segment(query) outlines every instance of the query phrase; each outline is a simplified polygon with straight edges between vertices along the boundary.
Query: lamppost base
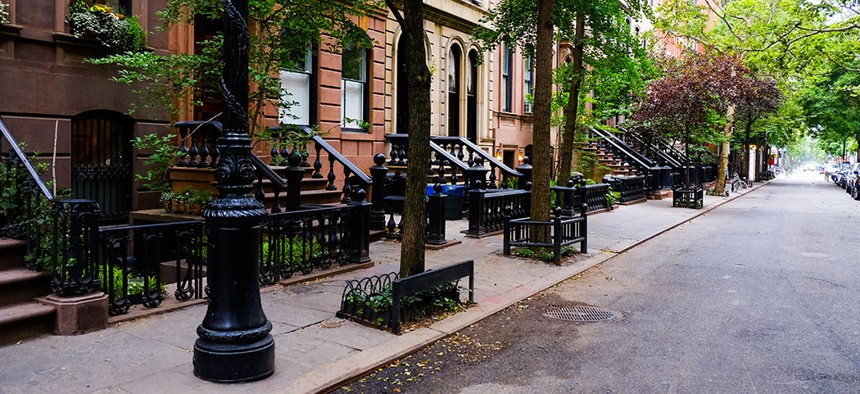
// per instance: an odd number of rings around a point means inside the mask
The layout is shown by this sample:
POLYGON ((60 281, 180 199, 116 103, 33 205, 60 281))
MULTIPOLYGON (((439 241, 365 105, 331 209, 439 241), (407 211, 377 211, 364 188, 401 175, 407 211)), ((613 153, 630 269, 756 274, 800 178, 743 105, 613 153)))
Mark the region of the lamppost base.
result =
POLYGON ((216 343, 198 338, 195 343, 193 359, 194 375, 203 380, 219 383, 235 383, 250 382, 265 379, 272 375, 275 369, 275 344, 272 336, 268 335, 261 340, 250 343, 216 343))

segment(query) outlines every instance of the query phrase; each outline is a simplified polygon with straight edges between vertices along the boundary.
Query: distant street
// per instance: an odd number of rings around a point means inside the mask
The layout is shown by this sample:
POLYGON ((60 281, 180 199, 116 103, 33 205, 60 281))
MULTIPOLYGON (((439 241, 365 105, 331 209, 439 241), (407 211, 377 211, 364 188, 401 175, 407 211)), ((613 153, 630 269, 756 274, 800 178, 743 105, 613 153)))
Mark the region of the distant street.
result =
POLYGON ((406 393, 566 393, 570 392, 689 393, 713 393, 860 392, 860 204, 817 173, 807 172, 784 177, 662 235, 520 305, 515 306, 462 332, 459 336, 413 356, 409 365, 365 379, 375 383, 366 391, 354 386, 353 392, 390 391, 394 386, 379 385, 380 381, 421 377, 396 389, 406 393), (584 304, 620 311, 624 317, 614 322, 574 323, 544 317, 543 313, 554 306, 584 304))

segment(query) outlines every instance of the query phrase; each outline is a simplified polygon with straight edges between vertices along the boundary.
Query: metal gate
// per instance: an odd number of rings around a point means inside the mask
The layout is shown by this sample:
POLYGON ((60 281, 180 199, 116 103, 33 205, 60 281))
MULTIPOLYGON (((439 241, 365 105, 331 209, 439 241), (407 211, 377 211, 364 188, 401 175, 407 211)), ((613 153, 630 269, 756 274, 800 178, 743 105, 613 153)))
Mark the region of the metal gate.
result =
POLYGON ((102 223, 125 223, 131 206, 132 180, 132 149, 131 142, 134 124, 133 119, 113 111, 91 111, 72 118, 72 139, 71 154, 72 176, 72 196, 76 198, 96 200, 102 209, 102 223))

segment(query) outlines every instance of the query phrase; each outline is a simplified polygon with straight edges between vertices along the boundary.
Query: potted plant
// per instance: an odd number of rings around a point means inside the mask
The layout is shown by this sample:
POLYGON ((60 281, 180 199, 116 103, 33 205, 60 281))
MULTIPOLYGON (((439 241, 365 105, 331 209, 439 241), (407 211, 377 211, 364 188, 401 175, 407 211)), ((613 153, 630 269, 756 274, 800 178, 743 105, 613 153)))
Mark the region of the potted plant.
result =
POLYGON ((176 195, 174 192, 167 190, 169 191, 163 191, 160 197, 160 201, 165 211, 169 213, 174 212, 173 204, 176 197, 176 195))
POLYGON ((100 44, 117 52, 138 51, 145 47, 145 33, 136 17, 128 17, 103 4, 97 4, 89 5, 81 0, 77 0, 70 5, 70 12, 66 17, 66 21, 69 26, 70 33, 78 37, 84 37, 98 40, 100 44))

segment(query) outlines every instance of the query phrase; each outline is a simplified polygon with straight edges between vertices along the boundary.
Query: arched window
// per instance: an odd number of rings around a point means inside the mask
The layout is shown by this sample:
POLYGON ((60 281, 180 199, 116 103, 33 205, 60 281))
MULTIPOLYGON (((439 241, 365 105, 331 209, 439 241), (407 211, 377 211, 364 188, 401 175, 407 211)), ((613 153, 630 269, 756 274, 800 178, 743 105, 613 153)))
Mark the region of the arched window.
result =
POLYGON ((448 57, 448 136, 460 136, 460 89, 461 61, 462 55, 459 45, 453 44, 448 57))
POLYGON ((474 49, 469 51, 468 60, 468 69, 466 83, 467 90, 466 117, 467 139, 474 143, 477 143, 477 119, 478 121, 477 108, 478 60, 478 52, 474 49))

